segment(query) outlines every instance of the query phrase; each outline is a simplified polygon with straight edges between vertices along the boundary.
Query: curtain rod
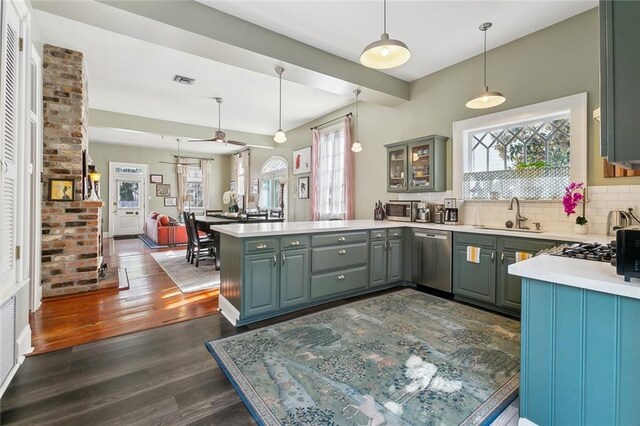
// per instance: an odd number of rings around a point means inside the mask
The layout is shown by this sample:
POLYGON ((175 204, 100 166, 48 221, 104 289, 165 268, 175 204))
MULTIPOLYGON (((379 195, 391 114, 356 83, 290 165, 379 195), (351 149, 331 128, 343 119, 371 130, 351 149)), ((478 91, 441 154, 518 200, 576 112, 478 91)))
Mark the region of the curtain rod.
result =
POLYGON ((316 126, 310 128, 310 130, 313 130, 323 126, 329 124, 342 118, 349 117, 353 115, 350 111, 349 113, 346 114, 327 121, 316 126))
POLYGON ((215 159, 213 158, 195 157, 191 156, 187 156, 181 155, 182 156, 174 155, 175 158, 195 159, 200 160, 204 160, 215 161, 215 159))

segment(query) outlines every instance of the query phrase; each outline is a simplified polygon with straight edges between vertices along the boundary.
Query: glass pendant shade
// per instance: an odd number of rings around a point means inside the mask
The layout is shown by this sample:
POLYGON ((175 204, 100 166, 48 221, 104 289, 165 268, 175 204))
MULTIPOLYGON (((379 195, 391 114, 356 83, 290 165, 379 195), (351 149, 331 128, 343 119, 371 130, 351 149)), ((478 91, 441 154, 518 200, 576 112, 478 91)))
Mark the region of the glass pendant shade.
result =
POLYGON ((475 95, 466 103, 466 107, 472 109, 481 109, 494 107, 499 105, 505 102, 506 98, 499 92, 491 91, 485 86, 483 90, 479 93, 475 95))
POLYGON ((367 67, 375 69, 390 69, 404 64, 410 59, 411 53, 406 44, 398 40, 390 39, 388 33, 383 33, 381 39, 369 44, 363 51, 360 57, 361 64, 367 67))
POLYGON ((353 143, 351 149, 352 151, 357 153, 362 151, 362 146, 359 141, 357 141, 353 143))
POLYGON ((287 141, 286 135, 284 131, 282 129, 278 129, 278 130, 275 134, 273 140, 277 143, 283 143, 287 141))

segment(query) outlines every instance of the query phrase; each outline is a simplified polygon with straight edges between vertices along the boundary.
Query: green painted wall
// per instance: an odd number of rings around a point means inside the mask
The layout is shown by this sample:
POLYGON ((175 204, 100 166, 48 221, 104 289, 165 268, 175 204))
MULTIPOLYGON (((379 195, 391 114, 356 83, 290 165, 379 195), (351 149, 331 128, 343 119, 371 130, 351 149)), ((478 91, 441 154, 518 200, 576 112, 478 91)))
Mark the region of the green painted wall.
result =
MULTIPOLYGON (((174 151, 111 144, 95 143, 90 143, 89 153, 97 169, 102 173, 101 186, 101 197, 105 202, 103 209, 104 232, 109 232, 109 216, 110 210, 108 205, 109 189, 109 162, 123 162, 148 164, 150 174, 162 174, 164 182, 171 185, 171 196, 177 196, 177 179, 174 166, 167 164, 162 164, 158 161, 174 162, 174 151)), ((210 179, 209 192, 211 209, 222 209, 222 194, 229 184, 229 163, 228 156, 220 155, 213 155, 214 160, 210 167, 210 179)), ((157 211, 177 218, 178 212, 177 207, 164 207, 164 199, 155 195, 155 184, 148 183, 149 206, 148 211, 157 211)), ((203 157, 203 154, 192 154, 198 157, 203 157)), ((183 155, 189 155, 186 151, 183 155)))
MULTIPOLYGON (((384 144, 436 133, 451 137, 453 122, 477 116, 540 102, 582 92, 588 92, 588 113, 599 107, 599 37, 597 8, 584 13, 490 51, 488 55, 488 81, 490 88, 501 91, 507 98, 505 104, 487 111, 474 111, 464 107, 468 98, 480 90, 482 85, 482 56, 477 56, 415 81, 411 85, 411 100, 397 107, 390 108, 364 103, 360 104, 360 140, 365 150, 355 155, 356 183, 356 218, 371 218, 375 201, 397 198, 394 194, 386 193, 386 162, 384 144)), ((598 124, 589 118, 588 141, 588 185, 640 184, 640 178, 603 178, 602 160, 599 156, 598 124)), ((354 110, 350 105, 288 132, 288 142, 269 154, 283 154, 290 162, 292 150, 311 145, 311 133, 309 127, 354 110)), ((310 216, 310 200, 296 200, 292 195, 289 208, 296 220, 308 220, 310 216)), ((451 139, 447 144, 448 159, 447 188, 452 189, 451 158, 451 139)))

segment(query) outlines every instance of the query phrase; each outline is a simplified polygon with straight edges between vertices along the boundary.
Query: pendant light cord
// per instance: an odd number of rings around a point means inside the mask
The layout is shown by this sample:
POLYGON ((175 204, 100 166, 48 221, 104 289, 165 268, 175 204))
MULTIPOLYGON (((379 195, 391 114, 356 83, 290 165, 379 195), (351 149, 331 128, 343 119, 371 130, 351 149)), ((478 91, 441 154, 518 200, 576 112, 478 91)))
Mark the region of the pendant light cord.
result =
POLYGON ((486 59, 487 53, 487 29, 483 29, 484 35, 484 87, 487 87, 487 63, 486 59))
POLYGON ((281 121, 282 119, 282 75, 283 69, 280 69, 279 72, 279 128, 281 131, 282 127, 281 121))
POLYGON ((356 138, 355 137, 356 142, 358 142, 359 130, 359 108, 358 110, 359 102, 359 94, 360 94, 359 90, 356 90, 356 103, 355 107, 356 113, 356 130, 355 134, 356 138))
POLYGON ((384 33, 387 33, 387 16, 386 7, 387 1, 385 0, 383 2, 383 25, 384 33))

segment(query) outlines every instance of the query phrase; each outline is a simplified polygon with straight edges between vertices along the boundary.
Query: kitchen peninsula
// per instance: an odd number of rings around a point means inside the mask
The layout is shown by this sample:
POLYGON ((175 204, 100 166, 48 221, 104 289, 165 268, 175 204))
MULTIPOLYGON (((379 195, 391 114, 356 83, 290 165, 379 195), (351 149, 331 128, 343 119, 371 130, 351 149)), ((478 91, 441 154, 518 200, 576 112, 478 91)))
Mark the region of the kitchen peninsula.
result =
MULTIPOLYGON (((497 247, 497 241, 520 242, 528 243, 533 240, 548 240, 550 244, 561 241, 607 241, 603 235, 577 235, 568 233, 548 232, 537 233, 502 229, 485 229, 466 225, 450 226, 446 225, 365 220, 344 221, 297 222, 211 226, 212 230, 221 233, 221 271, 220 304, 221 312, 233 324, 238 326, 333 300, 401 285, 413 285, 411 274, 413 257, 412 238, 414 229, 446 231, 454 232, 454 240, 464 245, 474 234, 497 247)), ((475 294, 467 292, 467 297, 463 297, 479 305, 494 308, 490 302, 483 302, 483 296, 471 299, 475 294)), ((501 311, 513 314, 515 309, 519 310, 519 290, 511 304, 514 308, 501 311)), ((486 268, 481 262, 466 268, 486 268)), ((493 288, 487 293, 495 299, 497 290, 493 288)), ((475 269, 469 269, 469 274, 475 274, 475 269)))

